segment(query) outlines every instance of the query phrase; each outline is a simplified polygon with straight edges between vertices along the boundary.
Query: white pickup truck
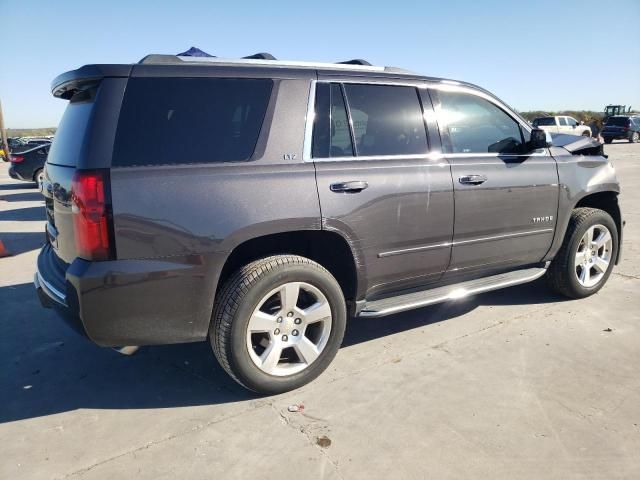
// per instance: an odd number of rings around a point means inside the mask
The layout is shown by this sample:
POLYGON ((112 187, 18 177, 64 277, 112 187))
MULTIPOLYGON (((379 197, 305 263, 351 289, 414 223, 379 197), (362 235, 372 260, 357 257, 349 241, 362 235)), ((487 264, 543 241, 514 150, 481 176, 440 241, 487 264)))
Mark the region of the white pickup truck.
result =
POLYGON ((581 124, 572 117, 566 116, 548 116, 546 117, 539 117, 533 120, 532 124, 534 127, 542 129, 551 133, 557 133, 573 135, 591 136, 592 132, 589 126, 581 124))

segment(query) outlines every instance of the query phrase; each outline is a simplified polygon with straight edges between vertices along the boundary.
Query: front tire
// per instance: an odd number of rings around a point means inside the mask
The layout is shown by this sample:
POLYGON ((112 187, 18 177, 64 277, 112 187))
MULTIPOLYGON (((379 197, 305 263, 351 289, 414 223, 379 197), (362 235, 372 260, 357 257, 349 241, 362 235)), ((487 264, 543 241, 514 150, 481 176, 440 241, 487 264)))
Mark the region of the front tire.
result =
POLYGON ((632 143, 638 143, 638 142, 640 139, 640 134, 637 132, 633 132, 629 138, 629 142, 632 143))
POLYGON ((225 284, 217 296, 209 336, 214 353, 221 365, 233 379, 246 388, 261 394, 277 394, 298 388, 310 382, 326 369, 337 353, 343 339, 346 323, 346 310, 344 297, 337 281, 325 268, 309 259, 293 255, 278 255, 255 261, 239 269, 225 284))
POLYGON ((576 208, 572 213, 562 246, 551 264, 547 273, 548 285, 555 291, 570 298, 583 298, 594 294, 604 286, 610 275, 614 265, 618 250, 618 234, 616 224, 610 215, 603 210, 592 208, 576 208))

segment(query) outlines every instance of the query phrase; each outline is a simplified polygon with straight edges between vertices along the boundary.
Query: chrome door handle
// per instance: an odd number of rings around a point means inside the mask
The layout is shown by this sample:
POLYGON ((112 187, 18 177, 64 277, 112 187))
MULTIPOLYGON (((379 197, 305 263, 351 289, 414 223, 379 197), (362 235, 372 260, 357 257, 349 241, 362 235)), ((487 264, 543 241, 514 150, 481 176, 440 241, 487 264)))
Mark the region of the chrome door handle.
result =
POLYGON ((368 183, 364 181, 351 181, 345 182, 334 183, 330 185, 330 190, 334 192, 341 193, 358 193, 367 188, 368 187, 368 183))
POLYGON ((465 175, 460 177, 459 178, 459 182, 462 184, 475 185, 479 185, 487 181, 487 177, 483 175, 465 175))

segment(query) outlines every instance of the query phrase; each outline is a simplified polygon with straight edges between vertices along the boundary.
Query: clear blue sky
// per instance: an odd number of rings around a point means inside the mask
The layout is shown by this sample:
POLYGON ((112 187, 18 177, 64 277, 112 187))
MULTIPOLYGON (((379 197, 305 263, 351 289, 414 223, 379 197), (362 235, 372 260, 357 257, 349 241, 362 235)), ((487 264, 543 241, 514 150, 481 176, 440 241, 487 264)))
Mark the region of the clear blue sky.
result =
POLYGON ((56 126, 66 103, 50 96, 50 81, 59 73, 90 63, 134 63, 148 53, 178 53, 194 45, 217 56, 239 57, 263 50, 281 59, 327 61, 364 58, 374 64, 401 66, 424 74, 466 80, 485 87, 519 110, 544 109, 602 109, 606 103, 621 103, 640 108, 640 0, 543 0, 521 1, 511 0, 373 1, 265 1, 150 1, 0 0, 1 38, 4 60, 0 70, 0 95, 8 128, 56 126))

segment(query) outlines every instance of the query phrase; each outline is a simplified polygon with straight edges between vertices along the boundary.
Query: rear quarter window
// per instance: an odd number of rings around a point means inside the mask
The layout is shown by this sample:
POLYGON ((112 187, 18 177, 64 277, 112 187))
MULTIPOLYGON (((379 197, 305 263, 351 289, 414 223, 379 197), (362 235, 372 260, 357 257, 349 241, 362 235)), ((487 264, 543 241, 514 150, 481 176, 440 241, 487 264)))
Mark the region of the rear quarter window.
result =
POLYGON ((273 81, 268 79, 173 78, 132 78, 128 82, 119 119, 114 148, 113 166, 157 165, 244 161, 250 159, 255 148, 272 91, 273 81))
MULTIPOLYGON (((77 166, 80 162, 83 152, 84 141, 90 123, 95 102, 96 88, 78 93, 70 100, 59 124, 49 153, 48 162, 52 164, 67 166, 77 166)), ((32 148, 36 145, 32 145, 27 148, 32 148)))

